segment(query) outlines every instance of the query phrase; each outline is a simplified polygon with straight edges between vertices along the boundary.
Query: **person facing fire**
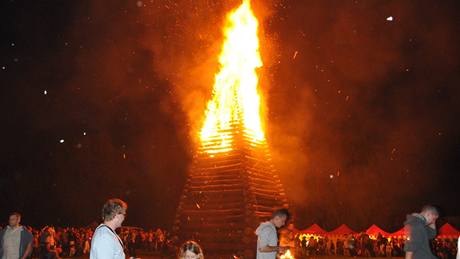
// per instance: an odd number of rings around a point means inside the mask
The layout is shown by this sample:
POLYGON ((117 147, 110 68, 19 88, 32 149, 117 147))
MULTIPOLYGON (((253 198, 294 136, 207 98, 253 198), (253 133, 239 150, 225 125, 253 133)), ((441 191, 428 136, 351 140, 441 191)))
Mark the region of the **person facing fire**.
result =
POLYGON ((97 227, 92 238, 92 242, 90 252, 90 259, 125 259, 124 246, 122 240, 116 233, 116 229, 120 227, 125 219, 127 208, 127 203, 119 199, 109 199, 104 205, 102 209, 102 215, 103 223, 97 227))
POLYGON ((408 237, 405 244, 404 249, 406 253, 405 258, 408 259, 434 259, 436 258, 432 252, 430 246, 430 240, 434 239, 436 235, 436 221, 439 216, 439 213, 436 207, 429 205, 425 205, 420 213, 415 213, 407 216, 407 220, 404 224, 407 231, 408 237))
POLYGON ((266 222, 261 223, 255 232, 258 237, 257 242, 257 259, 275 259, 278 254, 283 254, 286 252, 287 248, 278 245, 277 228, 280 228, 284 226, 289 218, 289 211, 286 209, 280 209, 273 212, 270 220, 266 222))

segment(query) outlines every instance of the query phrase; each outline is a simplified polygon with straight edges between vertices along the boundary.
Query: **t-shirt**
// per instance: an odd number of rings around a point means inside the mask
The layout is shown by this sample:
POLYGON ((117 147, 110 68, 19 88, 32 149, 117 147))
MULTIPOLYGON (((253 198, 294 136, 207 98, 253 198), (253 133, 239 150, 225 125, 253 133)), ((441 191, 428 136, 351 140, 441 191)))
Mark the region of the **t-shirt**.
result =
POLYGON ((407 252, 413 252, 413 259, 436 259, 431 250, 430 245, 430 240, 436 236, 436 230, 426 225, 426 220, 420 215, 418 214, 408 215, 406 222, 404 223, 408 233, 408 238, 405 242, 404 250, 407 252))
POLYGON ((125 259, 125 256, 121 240, 115 232, 111 230, 108 226, 101 224, 95 231, 91 242, 90 259, 125 259))
POLYGON ((265 222, 260 224, 256 231, 256 235, 258 236, 257 243, 257 259, 275 259, 277 255, 277 252, 260 252, 259 249, 268 246, 276 246, 278 245, 278 241, 277 232, 275 226, 270 222, 265 222))
POLYGON ((3 255, 2 259, 18 259, 19 257, 20 239, 22 228, 23 227, 10 228, 12 227, 8 226, 7 227, 6 231, 4 235, 3 248, 3 255))

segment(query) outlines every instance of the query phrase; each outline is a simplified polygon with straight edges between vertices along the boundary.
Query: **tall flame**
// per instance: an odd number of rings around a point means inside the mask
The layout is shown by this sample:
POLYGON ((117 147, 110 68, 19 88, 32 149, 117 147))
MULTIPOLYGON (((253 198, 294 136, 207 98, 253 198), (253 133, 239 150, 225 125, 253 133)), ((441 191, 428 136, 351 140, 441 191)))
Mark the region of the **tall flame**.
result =
POLYGON ((258 22, 251 9, 250 0, 243 0, 242 4, 235 10, 230 12, 227 17, 226 26, 224 30, 225 39, 223 45, 219 58, 220 70, 215 76, 212 99, 208 102, 205 120, 200 135, 202 143, 211 141, 218 148, 205 151, 209 153, 225 152, 232 150, 232 137, 228 130, 234 125, 238 124, 242 125, 245 135, 250 137, 252 141, 258 142, 266 140, 262 128, 260 112, 260 97, 257 88, 259 78, 255 70, 262 66, 262 62, 259 51, 259 41, 257 33, 258 27, 258 22))

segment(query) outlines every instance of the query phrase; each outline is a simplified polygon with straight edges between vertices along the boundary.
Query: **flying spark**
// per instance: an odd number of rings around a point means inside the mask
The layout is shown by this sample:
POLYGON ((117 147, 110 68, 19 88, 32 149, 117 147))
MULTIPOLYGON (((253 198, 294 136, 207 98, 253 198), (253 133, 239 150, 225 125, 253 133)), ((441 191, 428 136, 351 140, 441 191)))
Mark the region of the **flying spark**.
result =
POLYGON ((295 59, 298 53, 298 51, 295 51, 293 57, 293 59, 295 59))

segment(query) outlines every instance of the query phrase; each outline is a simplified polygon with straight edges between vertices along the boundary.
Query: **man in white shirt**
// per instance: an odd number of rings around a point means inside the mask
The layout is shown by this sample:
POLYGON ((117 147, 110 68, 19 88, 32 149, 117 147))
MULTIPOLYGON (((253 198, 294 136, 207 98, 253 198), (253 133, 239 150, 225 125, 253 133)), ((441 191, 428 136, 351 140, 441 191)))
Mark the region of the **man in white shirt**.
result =
POLYGON ((256 231, 256 235, 258 236, 257 245, 257 259, 276 259, 277 254, 284 254, 287 248, 278 246, 278 238, 276 229, 284 226, 289 217, 289 213, 287 209, 280 209, 272 213, 272 218, 268 221, 260 224, 256 231))
POLYGON ((90 259, 125 259, 124 248, 123 243, 119 236, 115 232, 117 228, 121 227, 126 215, 127 207, 127 203, 119 199, 109 199, 104 205, 102 209, 102 218, 104 223, 97 227, 92 238, 90 254, 90 259))

